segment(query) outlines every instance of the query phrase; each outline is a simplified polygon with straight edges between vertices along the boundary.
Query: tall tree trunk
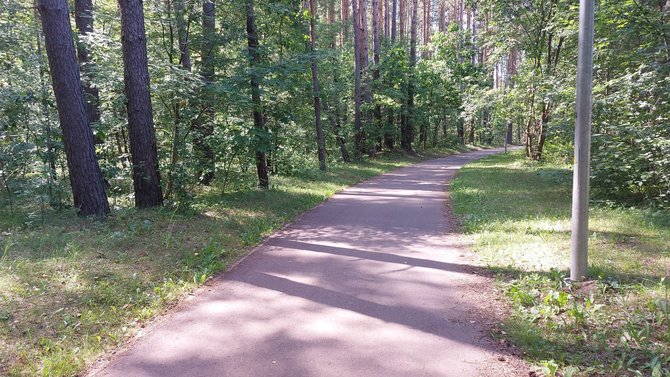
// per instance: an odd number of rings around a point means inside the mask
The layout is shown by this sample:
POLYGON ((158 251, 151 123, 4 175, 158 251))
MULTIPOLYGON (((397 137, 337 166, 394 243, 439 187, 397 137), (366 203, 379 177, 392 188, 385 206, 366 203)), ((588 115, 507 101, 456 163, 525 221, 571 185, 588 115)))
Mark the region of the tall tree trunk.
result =
POLYGON ((346 142, 344 138, 341 134, 341 123, 340 125, 341 116, 338 103, 335 103, 335 109, 333 110, 329 109, 326 102, 323 103, 324 109, 327 113, 336 138, 336 141, 340 150, 343 162, 347 163, 351 162, 349 154, 346 147, 346 142))
MULTIPOLYGON (((399 115, 400 131, 400 145, 402 150, 406 151, 411 150, 411 139, 408 134, 408 115, 407 104, 408 106, 407 96, 401 100, 399 115)), ((408 95, 408 90, 410 78, 408 73, 404 79, 401 85, 402 90, 408 95)), ((404 47, 404 33, 400 32, 400 37, 404 47)), ((402 11, 400 18, 402 21, 402 11)), ((401 0, 401 6, 403 1, 406 0, 401 0)))
POLYGON ((368 104, 371 103, 371 94, 369 80, 369 64, 368 33, 367 4, 367 0, 359 0, 359 15, 360 19, 359 26, 359 35, 360 41, 359 45, 360 49, 359 57, 361 60, 364 81, 363 82, 364 89, 363 92, 365 100, 368 104))
POLYGON ((391 14, 389 4, 390 6, 389 0, 383 0, 384 6, 384 35, 386 42, 390 38, 391 28, 391 14))
POLYGON ((376 5, 378 16, 378 31, 383 37, 384 29, 384 23, 383 16, 384 18, 383 8, 383 4, 384 0, 376 0, 378 1, 372 3, 376 3, 376 5))
MULTIPOLYGON (((165 198, 170 199, 173 192, 175 181, 175 176, 181 175, 182 171, 179 164, 180 156, 183 146, 184 138, 182 135, 182 105, 180 99, 176 99, 172 106, 174 114, 174 119, 170 165, 166 187, 165 198)), ((186 14, 185 0, 175 0, 175 16, 179 54, 179 63, 184 70, 190 72, 191 70, 191 63, 189 47, 189 43, 188 26, 186 20, 186 14)), ((178 187, 178 190, 183 193, 185 187, 178 187)), ((178 182, 179 186, 184 182, 178 182)))
POLYGON ((315 21, 316 15, 315 0, 309 0, 308 3, 310 15, 310 38, 309 43, 312 79, 313 99, 315 118, 315 123, 317 143, 317 152, 320 170, 325 171, 326 169, 326 159, 325 140, 321 120, 321 97, 316 56, 316 38, 315 21))
MULTIPOLYGON (((362 94, 368 110, 364 111, 365 125, 370 127, 372 121, 370 107, 372 104, 372 93, 371 89, 369 55, 368 38, 367 0, 359 0, 359 13, 360 19, 359 28, 360 26, 359 35, 360 41, 359 46, 361 50, 358 57, 361 59, 362 75, 362 94)), ((374 155, 374 146, 370 145, 366 145, 366 136, 365 127, 363 127, 363 135, 362 152, 366 152, 370 155, 374 155)))
POLYGON ((414 124, 414 77, 417 58, 416 54, 417 34, 417 20, 418 0, 413 0, 412 5, 412 9, 410 37, 410 51, 409 72, 407 90, 407 108, 406 123, 403 132, 401 140, 403 150, 408 153, 414 153, 412 145, 414 124))
POLYGON ((392 7, 391 34, 391 39, 392 43, 396 43, 397 33, 397 26, 398 0, 392 0, 392 7))
MULTIPOLYGON (((506 61, 506 65, 505 86, 507 88, 512 88, 514 84, 512 77, 516 74, 517 54, 515 49, 512 49, 508 55, 506 61)), ((513 123, 512 119, 508 119, 508 125, 507 129, 506 140, 507 144, 513 144, 513 140, 514 130, 513 123)))
POLYGON ((150 92, 150 83, 144 22, 143 0, 118 0, 121 16, 121 36, 124 66, 124 78, 129 130, 130 134, 130 150, 133 167, 133 183, 135 194, 135 205, 139 208, 147 208, 163 205, 163 200, 157 154, 157 148, 150 92))
POLYGON ((405 37, 406 33, 406 29, 407 5, 407 0, 398 0, 399 2, 399 31, 400 37, 401 39, 405 37))
POLYGON ((431 31, 431 4, 432 0, 424 0, 423 3, 423 45, 426 45, 430 43, 431 31))
POLYGON ((57 104, 74 203, 79 214, 103 216, 110 212, 102 173, 96 159, 92 132, 89 121, 79 74, 68 9, 67 0, 39 0, 39 7, 45 38, 45 45, 52 78, 52 84, 57 104))
POLYGON ((439 32, 443 33, 446 32, 446 21, 445 17, 446 9, 446 5, 445 0, 439 0, 438 15, 438 28, 439 32))
POLYGON ((179 63, 186 71, 191 71, 191 62, 189 46, 189 36, 188 25, 186 19, 186 7, 185 0, 175 0, 176 4, 175 14, 177 31, 179 54, 179 63))
POLYGON ((531 130, 532 118, 531 116, 527 122, 526 121, 525 140, 525 153, 527 158, 531 158, 532 154, 532 147, 531 130))
MULTIPOLYGON (((343 161, 347 163, 350 162, 350 157, 346 147, 346 142, 344 138, 341 134, 341 119, 340 108, 341 104, 337 95, 335 95, 333 99, 333 109, 329 108, 328 101, 323 101, 323 107, 327 114, 337 142, 343 161)), ((328 15, 327 21, 329 26, 335 25, 335 0, 329 0, 328 15)), ((336 67, 338 63, 338 59, 335 53, 337 46, 337 35, 333 34, 329 49, 333 51, 331 61, 333 67, 336 67)), ((332 79, 334 87, 338 87, 339 78, 338 77, 338 70, 332 69, 333 75, 332 79)))
POLYGON ((478 32, 477 17, 477 11, 476 4, 472 4, 470 7, 469 18, 471 34, 472 62, 473 65, 477 65, 479 62, 479 49, 477 45, 478 32))
MULTIPOLYGON (((82 75, 82 82, 84 91, 88 117, 90 124, 98 124, 100 120, 99 97, 99 91, 92 82, 93 61, 91 60, 89 51, 87 45, 86 37, 93 32, 93 18, 92 9, 93 7, 92 0, 75 0, 75 23, 80 37, 77 46, 77 54, 82 75)), ((94 140, 96 144, 102 143, 102 140, 94 136, 94 140)))
POLYGON ((353 28, 354 40, 354 127, 355 131, 354 142, 354 155, 356 160, 360 159, 361 155, 363 141, 362 118, 361 114, 362 94, 361 89, 362 67, 360 55, 361 54, 360 27, 360 21, 358 5, 358 0, 352 0, 352 7, 353 28))
POLYGON ((538 140, 536 149, 533 153, 532 158, 536 161, 540 161, 543 154, 543 150, 546 139, 546 131, 547 125, 549 121, 550 115, 550 107, 546 103, 543 105, 543 109, 540 122, 539 123, 539 129, 537 133, 538 140))
MULTIPOLYGON (((397 27, 398 5, 398 0, 392 0, 391 21, 391 42, 394 46, 397 39, 397 27)), ((387 131, 384 136, 384 143, 388 150, 393 150, 395 145, 395 134, 387 131)), ((395 126, 396 115, 393 109, 389 109, 388 120, 388 124, 395 126)))
MULTIPOLYGON (((382 0, 372 0, 373 13, 372 18, 373 42, 373 61, 374 65, 373 72, 373 81, 377 88, 381 86, 379 82, 380 77, 380 73, 379 69, 381 49, 379 26, 380 22, 379 23, 380 16, 378 4, 382 4, 382 0)), ((382 141, 383 127, 381 106, 377 104, 374 109, 374 121, 375 125, 378 130, 377 150, 381 150, 382 146, 382 141)))
POLYGON ((253 0, 247 0, 246 5, 246 27, 248 47, 250 58, 251 75, 250 82, 252 94, 254 127, 256 132, 255 153, 258 181, 258 186, 262 189, 269 189, 269 181, 265 146, 269 143, 265 139, 267 134, 262 107, 260 87, 260 77, 258 71, 260 63, 260 55, 258 38, 255 26, 255 22, 253 6, 253 0))
MULTIPOLYGON (((351 22, 351 18, 349 12, 349 0, 341 0, 341 11, 342 33, 342 46, 349 40, 349 29, 351 22)), ((353 0, 354 2, 358 0, 353 0)))
POLYGON ((203 82, 203 87, 200 95, 200 99, 202 110, 202 115, 192 123, 193 146, 198 160, 198 165, 197 176, 203 185, 209 185, 214 178, 215 170, 215 158, 210 139, 214 131, 213 120, 214 116, 213 99, 210 93, 212 84, 214 80, 214 64, 213 60, 216 46, 215 15, 215 4, 214 0, 204 0, 202 10, 202 40, 200 52, 201 56, 201 64, 200 69, 203 82))

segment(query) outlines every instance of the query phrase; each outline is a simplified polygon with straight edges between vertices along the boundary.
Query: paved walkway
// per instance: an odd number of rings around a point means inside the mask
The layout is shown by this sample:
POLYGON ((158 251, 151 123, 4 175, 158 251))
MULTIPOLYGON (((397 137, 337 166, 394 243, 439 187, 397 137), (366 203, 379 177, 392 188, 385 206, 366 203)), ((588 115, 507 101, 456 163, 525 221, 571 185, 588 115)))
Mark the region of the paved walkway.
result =
POLYGON ((295 223, 273 236, 233 270, 214 280, 209 290, 203 290, 114 359, 98 376, 334 376, 474 376, 482 374, 481 367, 492 361, 493 350, 474 314, 479 309, 468 288, 480 278, 471 273, 457 240, 453 218, 446 208, 445 184, 465 163, 499 151, 489 150, 451 156, 400 169, 347 189, 303 216, 295 223))

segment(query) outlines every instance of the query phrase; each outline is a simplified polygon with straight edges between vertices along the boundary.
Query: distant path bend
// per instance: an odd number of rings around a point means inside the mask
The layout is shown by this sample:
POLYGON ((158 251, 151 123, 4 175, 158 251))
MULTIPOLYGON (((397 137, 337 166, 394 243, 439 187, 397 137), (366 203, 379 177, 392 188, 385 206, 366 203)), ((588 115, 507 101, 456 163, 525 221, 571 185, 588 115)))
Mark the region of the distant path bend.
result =
POLYGON ((214 280, 207 291, 202 290, 98 372, 97 376, 259 376, 335 376, 443 376, 514 375, 500 362, 494 345, 487 338, 480 319, 481 297, 471 290, 482 283, 482 278, 474 273, 458 240, 455 222, 446 205, 446 184, 464 164, 502 150, 484 150, 435 159, 390 172, 347 189, 300 217, 297 221, 271 237, 233 270, 214 280))

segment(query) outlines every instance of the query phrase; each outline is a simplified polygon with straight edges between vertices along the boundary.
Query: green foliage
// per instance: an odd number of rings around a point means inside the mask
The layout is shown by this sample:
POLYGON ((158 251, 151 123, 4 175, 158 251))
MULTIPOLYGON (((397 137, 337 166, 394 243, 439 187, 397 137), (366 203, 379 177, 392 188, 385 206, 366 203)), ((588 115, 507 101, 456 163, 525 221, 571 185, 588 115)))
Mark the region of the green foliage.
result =
MULTIPOLYGON (((592 185, 597 198, 613 203, 627 205, 648 204, 668 208, 670 184, 670 165, 667 157, 670 146, 668 118, 670 96, 669 87, 670 68, 667 42, 670 37, 667 7, 653 1, 601 1, 596 8, 592 174, 592 185)), ((527 155, 534 159, 546 158, 556 161, 572 161, 574 130, 577 4, 569 1, 532 1, 522 5, 514 3, 487 0, 478 2, 493 26, 484 36, 486 45, 491 47, 492 65, 501 66, 501 60, 524 53, 510 79, 510 88, 500 97, 501 115, 525 130, 527 155), (546 138, 545 150, 538 145, 542 136, 546 138)))
POLYGON ((596 61, 598 68, 595 72, 596 82, 594 89, 594 147, 593 180, 598 197, 626 204, 651 203, 663 207, 669 207, 670 165, 668 159, 670 140, 667 114, 670 109, 669 75, 670 71, 669 55, 666 46, 670 31, 666 14, 652 2, 606 1, 601 4, 596 22, 598 35, 596 61))

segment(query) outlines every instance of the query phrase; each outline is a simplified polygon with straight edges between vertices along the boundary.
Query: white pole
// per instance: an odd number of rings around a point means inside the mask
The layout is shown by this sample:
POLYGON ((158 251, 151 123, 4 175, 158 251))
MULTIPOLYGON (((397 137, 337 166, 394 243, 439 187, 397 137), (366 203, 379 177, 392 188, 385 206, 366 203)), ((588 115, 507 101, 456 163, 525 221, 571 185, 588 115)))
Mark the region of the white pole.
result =
POLYGON ((578 59, 576 91, 576 117, 572 211, 571 265, 570 276, 571 281, 583 281, 587 275, 588 263, 588 244, 589 190, 592 102, 593 56, 594 32, 594 0, 580 0, 580 5, 578 59))

